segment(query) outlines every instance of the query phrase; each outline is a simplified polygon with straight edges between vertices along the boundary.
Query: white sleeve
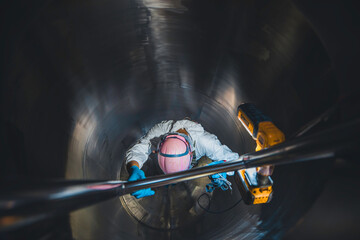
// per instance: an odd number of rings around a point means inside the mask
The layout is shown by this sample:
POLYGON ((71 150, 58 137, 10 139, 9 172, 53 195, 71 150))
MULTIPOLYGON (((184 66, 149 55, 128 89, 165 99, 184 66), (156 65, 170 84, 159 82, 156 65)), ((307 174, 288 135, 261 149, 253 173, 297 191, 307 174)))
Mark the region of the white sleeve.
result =
POLYGON ((205 155, 211 159, 215 161, 225 160, 228 161, 235 160, 239 158, 239 154, 231 151, 226 145, 222 145, 221 143, 216 136, 205 131, 204 131, 203 135, 198 137, 196 147, 198 151, 202 156, 205 155))
MULTIPOLYGON (((230 161, 239 159, 239 154, 231 151, 226 145, 222 145, 221 143, 216 136, 205 131, 204 131, 203 135, 198 137, 197 143, 196 147, 200 156, 196 157, 200 157, 205 155, 214 161, 219 161, 223 160, 230 161)), ((227 175, 231 176, 234 175, 234 172, 227 172, 227 175)))
POLYGON ((149 130, 147 134, 144 136, 134 145, 126 152, 126 164, 127 164, 131 161, 135 161, 139 164, 139 168, 142 168, 143 165, 147 160, 151 152, 151 144, 150 140, 156 137, 158 137, 164 134, 168 133, 171 127, 172 121, 164 121, 158 124, 157 124, 149 130))

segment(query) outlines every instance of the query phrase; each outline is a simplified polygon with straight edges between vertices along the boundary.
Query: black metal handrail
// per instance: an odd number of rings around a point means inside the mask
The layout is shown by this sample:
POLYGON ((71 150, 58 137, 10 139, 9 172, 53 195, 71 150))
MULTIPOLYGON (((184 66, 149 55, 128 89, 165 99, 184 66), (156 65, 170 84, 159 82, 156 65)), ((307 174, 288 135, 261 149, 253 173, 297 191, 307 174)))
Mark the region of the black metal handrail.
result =
POLYGON ((58 213, 64 213, 81 208, 144 188, 153 188, 190 180, 210 175, 221 172, 227 172, 254 167, 266 165, 278 165, 322 159, 330 159, 341 155, 345 152, 357 150, 360 143, 360 119, 349 123, 340 125, 328 130, 324 131, 304 137, 300 137, 261 151, 242 155, 238 160, 222 164, 202 167, 176 173, 149 177, 145 179, 133 182, 119 181, 93 181, 80 180, 49 182, 42 186, 33 185, 31 189, 18 187, 12 191, 7 191, 0 193, 0 217, 19 215, 37 215, 45 213, 51 213, 51 215, 58 213))

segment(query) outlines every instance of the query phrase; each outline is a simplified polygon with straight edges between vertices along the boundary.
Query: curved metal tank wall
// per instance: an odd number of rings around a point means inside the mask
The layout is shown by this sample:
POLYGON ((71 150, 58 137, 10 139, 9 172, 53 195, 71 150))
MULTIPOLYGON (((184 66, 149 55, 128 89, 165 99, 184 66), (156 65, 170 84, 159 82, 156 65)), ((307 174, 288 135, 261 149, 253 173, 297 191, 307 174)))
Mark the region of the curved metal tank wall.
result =
MULTIPOLYGON (((57 1, 25 3, 7 31, 11 33, 6 51, 7 60, 4 69, 3 114, 10 148, 6 149, 5 171, 2 176, 35 178, 100 179, 127 179, 123 164, 125 150, 156 123, 163 120, 190 118, 200 123, 234 151, 241 153, 253 151, 255 144, 236 118, 237 105, 243 102, 255 102, 289 137, 304 124, 333 103, 338 94, 328 57, 320 41, 305 18, 290 1, 190 1, 171 0, 109 1, 57 1)), ((138 200, 128 196, 115 199, 71 213, 70 218, 71 234, 76 239, 244 239, 280 238, 309 209, 326 179, 327 167, 316 163, 277 167, 274 177, 276 193, 272 202, 265 206, 248 206, 241 203, 230 211, 215 216, 200 209, 196 201, 208 179, 203 179, 158 189, 154 197, 138 200)), ((234 183, 232 192, 214 192, 210 208, 220 211, 235 203, 240 197, 234 183)), ((150 160, 145 169, 148 176, 156 173, 150 160)))

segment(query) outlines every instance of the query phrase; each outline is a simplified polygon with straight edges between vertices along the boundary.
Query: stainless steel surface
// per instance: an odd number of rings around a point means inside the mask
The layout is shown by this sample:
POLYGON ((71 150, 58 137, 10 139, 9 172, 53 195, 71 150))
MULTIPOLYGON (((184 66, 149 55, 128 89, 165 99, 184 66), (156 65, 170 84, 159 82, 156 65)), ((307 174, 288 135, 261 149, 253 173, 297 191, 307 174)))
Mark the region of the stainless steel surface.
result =
MULTIPOLYGON (((255 144, 236 118, 236 108, 240 102, 255 102, 287 135, 291 135, 301 126, 333 105, 338 95, 337 86, 328 55, 311 24, 290 0, 264 1, 186 1, 168 0, 108 1, 30 1, 11 2, 3 15, 7 20, 4 29, 2 72, 2 117, 6 146, 1 177, 8 179, 19 178, 113 179, 126 180, 127 174, 123 162, 125 150, 156 123, 162 120, 189 117, 199 122, 233 150, 242 154, 253 151, 255 144)), ((304 164, 277 167, 273 176, 276 194, 270 205, 250 207, 240 204, 231 211, 217 215, 197 212, 196 197, 202 190, 207 180, 191 181, 159 190, 155 197, 138 200, 132 198, 111 200, 70 214, 71 237, 78 239, 244 239, 279 238, 302 217, 316 199, 328 177, 328 166, 323 163, 304 164), (289 190, 289 183, 298 188, 289 190)), ((239 200, 239 192, 214 192, 211 202, 212 208, 220 210, 239 200)), ((150 160, 144 168, 148 177, 157 174, 155 163, 150 160)), ((68 223, 66 219, 53 225, 54 230, 68 223)))

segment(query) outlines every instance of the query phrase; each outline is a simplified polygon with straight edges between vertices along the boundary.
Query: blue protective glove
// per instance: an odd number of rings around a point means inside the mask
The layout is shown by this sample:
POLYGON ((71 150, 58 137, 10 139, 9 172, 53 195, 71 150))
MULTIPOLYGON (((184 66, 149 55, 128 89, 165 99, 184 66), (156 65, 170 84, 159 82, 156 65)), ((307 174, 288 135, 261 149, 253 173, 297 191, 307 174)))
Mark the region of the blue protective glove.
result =
MULTIPOLYGON (((128 181, 136 181, 141 179, 145 179, 145 173, 136 166, 132 166, 130 169, 130 176, 128 179, 128 181)), ((155 193, 154 191, 149 188, 145 189, 143 189, 135 191, 136 192, 131 193, 131 195, 136 197, 137 199, 142 198, 148 196, 154 195, 155 193)))
MULTIPOLYGON (((206 187, 206 191, 210 193, 216 188, 220 188, 224 191, 230 189, 228 188, 232 189, 231 186, 231 182, 226 179, 227 174, 225 173, 219 173, 209 176, 209 178, 211 181, 211 183, 207 184, 206 187)), ((208 165, 208 166, 213 165, 224 163, 226 161, 215 161, 209 164, 208 165)))

